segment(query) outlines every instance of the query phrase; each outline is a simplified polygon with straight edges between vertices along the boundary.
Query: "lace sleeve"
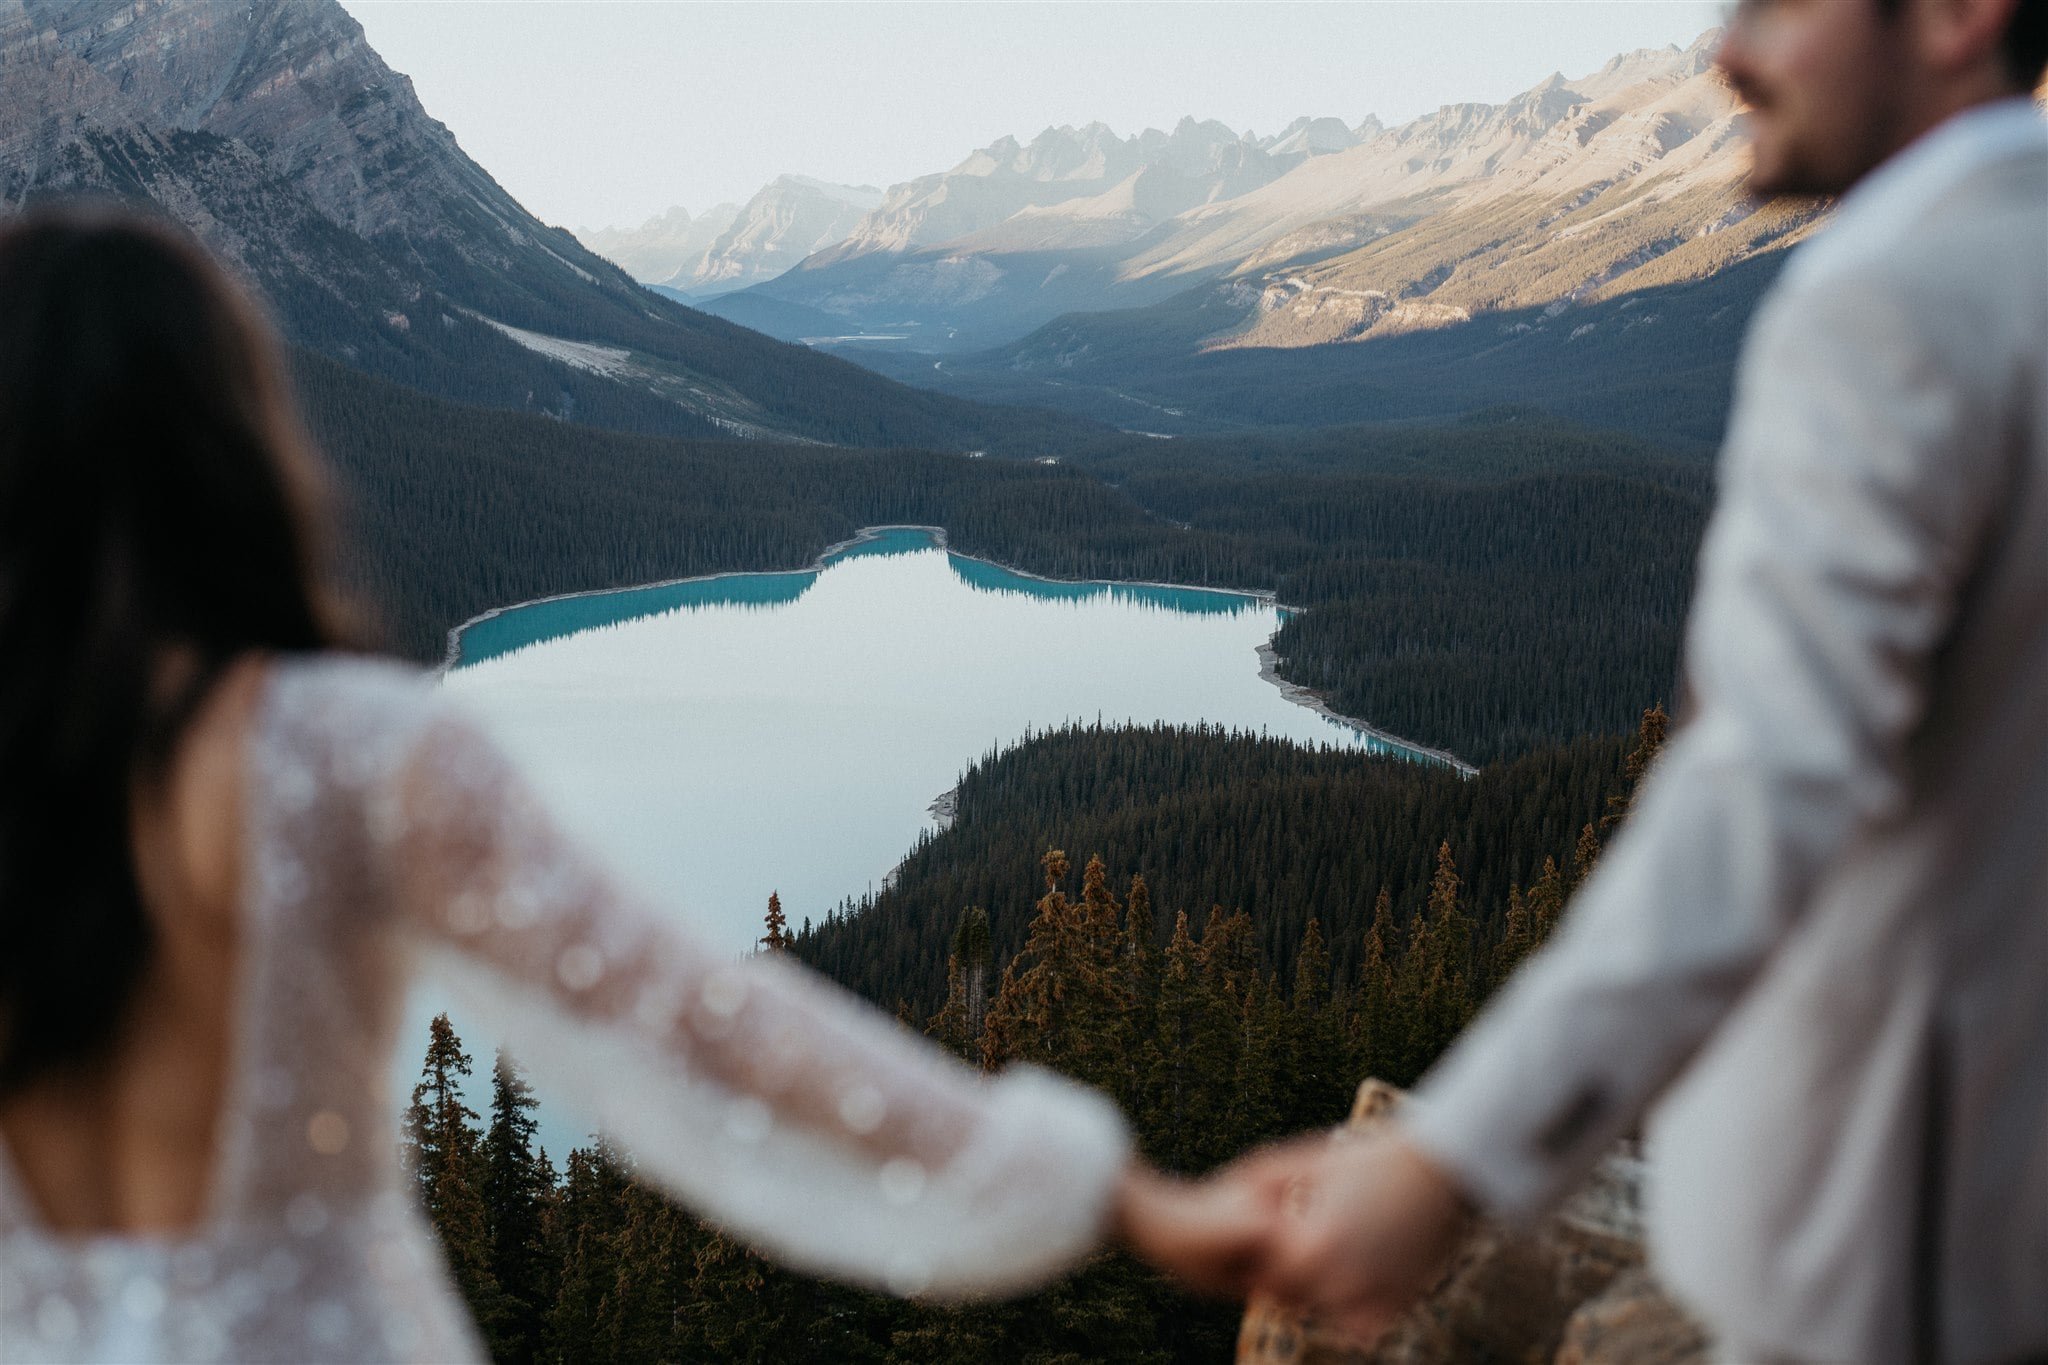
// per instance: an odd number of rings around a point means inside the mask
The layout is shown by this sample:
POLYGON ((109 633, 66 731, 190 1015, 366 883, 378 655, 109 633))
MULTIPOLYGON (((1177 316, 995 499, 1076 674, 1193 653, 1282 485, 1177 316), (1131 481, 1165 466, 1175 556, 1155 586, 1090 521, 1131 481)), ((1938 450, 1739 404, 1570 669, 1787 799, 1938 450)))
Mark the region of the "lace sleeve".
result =
POLYGON ((606 870, 567 839, 495 746, 464 718, 444 710, 425 723, 368 815, 390 872, 392 901, 406 930, 425 942, 465 1008, 499 1031, 546 1091, 578 1105, 631 1151, 643 1171, 695 1209, 794 1266, 904 1294, 958 1297, 1022 1290, 1060 1272, 1098 1243, 1110 1190, 1130 1150, 1125 1122, 1106 1098, 1045 1072, 1021 1066, 988 1081, 823 978, 777 957, 727 960, 619 888, 606 870))

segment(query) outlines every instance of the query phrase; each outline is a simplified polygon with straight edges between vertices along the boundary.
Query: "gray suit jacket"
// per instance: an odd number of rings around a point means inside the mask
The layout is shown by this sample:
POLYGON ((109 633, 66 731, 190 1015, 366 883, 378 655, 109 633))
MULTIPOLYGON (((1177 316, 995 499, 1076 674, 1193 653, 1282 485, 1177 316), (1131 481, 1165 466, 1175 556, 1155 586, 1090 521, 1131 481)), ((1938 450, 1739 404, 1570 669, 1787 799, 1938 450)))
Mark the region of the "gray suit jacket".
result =
POLYGON ((1982 1362, 2048 1352, 2048 123, 2019 99, 1960 115, 1895 157, 1845 198, 1827 232, 1797 253, 1752 325, 1686 640, 1685 721, 1642 788, 1635 810, 1554 938, 1419 1088, 1408 1133, 1501 1213, 1531 1213, 1557 1198, 1654 1101, 1649 1215, 1660 1270, 1741 1359, 1982 1362))

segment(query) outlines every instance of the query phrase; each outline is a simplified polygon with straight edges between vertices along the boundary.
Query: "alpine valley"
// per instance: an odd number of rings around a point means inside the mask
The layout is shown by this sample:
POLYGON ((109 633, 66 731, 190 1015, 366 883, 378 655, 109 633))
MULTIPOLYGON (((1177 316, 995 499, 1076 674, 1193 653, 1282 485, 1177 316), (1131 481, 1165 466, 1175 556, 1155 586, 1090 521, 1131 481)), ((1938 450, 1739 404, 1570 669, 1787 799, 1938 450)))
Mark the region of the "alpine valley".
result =
MULTIPOLYGON (((1396 127, 1305 117, 1265 137, 1194 119, 1124 138, 1102 125, 1048 128, 1026 143, 1005 137, 947 170, 893 186, 858 219, 859 192, 810 183, 809 197, 851 222, 836 240, 802 245, 831 214, 789 211, 790 177, 766 188, 715 250, 663 278, 721 316, 849 356, 907 381, 963 395, 1031 402, 1159 432, 1443 416, 1492 402, 1531 402, 1600 423, 1707 441, 1717 434, 1714 398, 1694 392, 1673 412, 1672 390, 1714 363, 1689 341, 1704 328, 1723 361, 1783 248, 1801 239, 1824 215, 1819 203, 1760 205, 1745 197, 1738 109, 1710 61, 1716 32, 1688 46, 1624 53, 1586 77, 1553 76, 1503 105, 1454 104, 1396 127), (1566 396, 1558 375, 1593 370, 1610 379, 1598 395, 1566 396), (733 253, 749 241, 767 279, 737 288, 751 271, 733 253)), ((625 255, 675 213, 633 236, 592 236, 593 245, 625 255)))

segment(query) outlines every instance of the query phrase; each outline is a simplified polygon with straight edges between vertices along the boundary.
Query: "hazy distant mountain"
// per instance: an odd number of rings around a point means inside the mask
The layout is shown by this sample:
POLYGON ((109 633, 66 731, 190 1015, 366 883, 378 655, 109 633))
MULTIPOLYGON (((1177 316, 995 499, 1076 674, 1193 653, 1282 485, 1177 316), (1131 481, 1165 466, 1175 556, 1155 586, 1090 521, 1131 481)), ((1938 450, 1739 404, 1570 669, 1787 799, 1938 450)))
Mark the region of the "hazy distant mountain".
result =
POLYGON ((784 335, 890 332, 921 348, 958 352, 1014 340, 1061 315, 1155 306, 1189 289, 1205 289, 1203 346, 1311 346, 1457 322, 1499 308, 1588 300, 1654 284, 1699 278, 1797 237, 1819 210, 1756 214, 1740 188, 1745 161, 1733 98, 1710 64, 1716 32, 1690 45, 1626 53, 1578 80, 1555 75, 1502 105, 1454 104, 1395 128, 1306 118, 1264 139, 1195 121, 1121 140, 1100 125, 1048 130, 1026 147, 1006 138, 946 173, 898 185, 845 241, 714 309, 784 335))
MULTIPOLYGON (((1338 120, 1304 120, 1264 140, 1217 123, 1185 118, 1170 132, 1149 129, 1125 139, 1101 123, 1046 129, 1026 145, 1006 136, 949 170, 897 185, 844 238, 752 290, 705 304, 711 310, 791 337, 820 333, 900 330, 917 341, 1010 336, 1075 307, 1101 307, 1102 290, 1116 281, 1104 268, 1181 212, 1245 194, 1353 136, 1338 120), (837 320, 820 328, 818 316, 837 320)), ((1164 296, 1172 286, 1122 301, 1164 296)))
POLYGON ((584 245, 624 269, 633 278, 644 283, 662 282, 691 267, 732 224, 741 207, 729 202, 716 205, 693 218, 683 206, 674 207, 635 228, 578 228, 575 234, 584 245))
POLYGON ((882 191, 874 187, 836 184, 800 175, 782 175, 761 189, 744 205, 720 204, 693 219, 683 207, 672 208, 635 229, 579 229, 577 235, 584 244, 627 270, 636 279, 679 297, 726 292, 773 278, 811 254, 839 243, 882 201, 882 191))
POLYGON ((1349 128, 1336 118, 1311 118, 1303 116, 1277 134, 1260 142, 1261 147, 1270 152, 1282 155, 1298 154, 1305 157, 1343 150, 1382 130, 1379 120, 1370 117, 1357 129, 1349 128))
POLYGON ((811 254, 839 243, 882 201, 882 191, 874 187, 839 185, 799 175, 782 175, 754 195, 700 253, 656 281, 683 294, 726 292, 774 278, 811 254))
POLYGON ((973 153, 953 169, 890 187, 883 201, 861 221, 842 243, 822 254, 824 261, 844 260, 876 252, 895 252, 948 240, 995 225, 1027 207, 1060 202, 1102 191, 1142 165, 1134 140, 1123 140, 1099 122, 1082 128, 1048 128, 1026 145, 1009 136, 973 153))
POLYGON ((52 192, 91 190, 144 199, 188 225, 266 291, 293 340, 374 373, 463 401, 536 410, 625 429, 693 434, 773 434, 834 441, 986 446, 1017 418, 894 384, 832 358, 773 341, 651 294, 564 231, 538 222, 461 151, 450 131, 423 111, 408 79, 386 67, 336 0, 247 0, 243 3, 171 3, 166 0, 0 0, 0 212, 52 192))

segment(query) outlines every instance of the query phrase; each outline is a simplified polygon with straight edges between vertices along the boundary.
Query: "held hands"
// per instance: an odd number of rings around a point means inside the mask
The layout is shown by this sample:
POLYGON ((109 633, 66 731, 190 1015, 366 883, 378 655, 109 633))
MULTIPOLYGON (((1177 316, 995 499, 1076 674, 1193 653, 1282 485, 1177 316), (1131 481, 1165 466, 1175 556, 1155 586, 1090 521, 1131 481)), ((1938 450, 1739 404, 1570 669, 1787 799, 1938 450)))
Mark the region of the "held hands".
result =
POLYGON ((1199 1185, 1135 1171, 1127 1177, 1118 1201, 1117 1231, 1136 1253, 1200 1291, 1237 1297, 1259 1293, 1365 1343, 1377 1337, 1436 1283, 1467 1225, 1470 1208, 1449 1176, 1390 1128, 1363 1136, 1317 1134, 1253 1154, 1199 1185))

